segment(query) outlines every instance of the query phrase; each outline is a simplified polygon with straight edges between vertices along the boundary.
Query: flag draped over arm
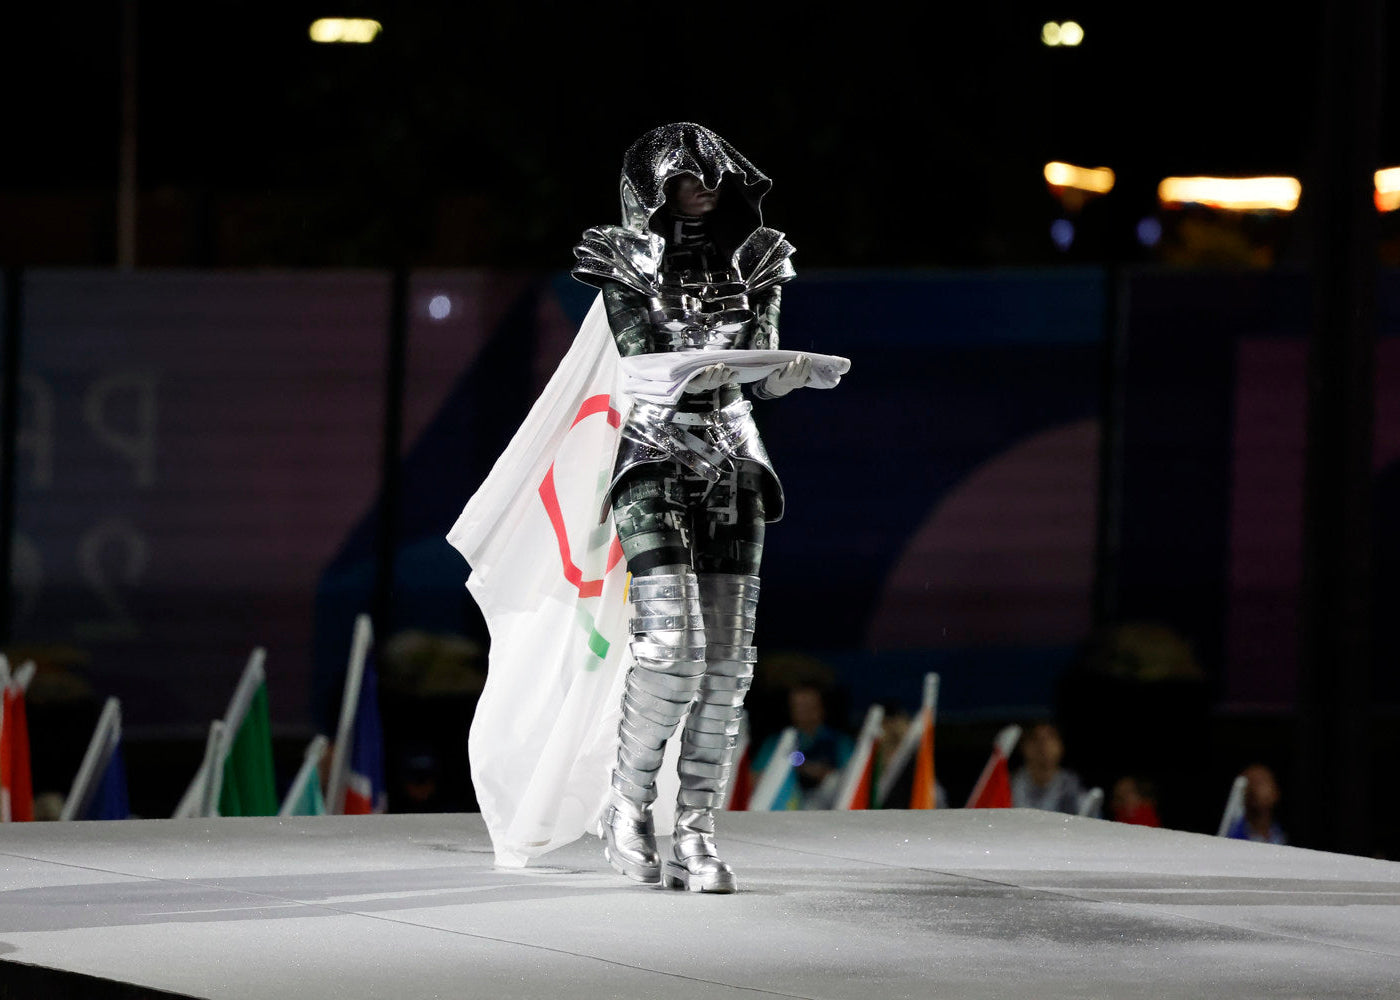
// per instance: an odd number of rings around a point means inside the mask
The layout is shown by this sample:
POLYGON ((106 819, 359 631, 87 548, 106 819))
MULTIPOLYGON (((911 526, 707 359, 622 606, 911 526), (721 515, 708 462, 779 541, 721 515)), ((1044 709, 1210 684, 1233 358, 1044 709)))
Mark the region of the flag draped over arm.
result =
POLYGON ((615 749, 623 679, 631 660, 627 646, 626 571, 609 512, 600 520, 628 398, 623 394, 620 362, 600 297, 596 298, 573 344, 520 428, 447 537, 472 566, 467 586, 481 608, 491 633, 488 677, 471 727, 469 750, 473 782, 499 864, 515 867, 574 839, 593 826, 604 800, 615 749))

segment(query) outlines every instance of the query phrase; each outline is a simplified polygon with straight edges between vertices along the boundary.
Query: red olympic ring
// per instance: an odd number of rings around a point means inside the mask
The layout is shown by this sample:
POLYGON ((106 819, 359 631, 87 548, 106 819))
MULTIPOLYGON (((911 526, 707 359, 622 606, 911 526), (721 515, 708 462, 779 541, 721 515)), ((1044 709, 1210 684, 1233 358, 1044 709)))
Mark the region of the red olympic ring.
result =
MULTIPOLYGON (((577 588, 581 599, 601 595, 604 579, 584 581, 581 569, 573 562, 567 533, 554 482, 554 465, 552 461, 538 489, 538 491, 557 539, 564 577, 577 588)), ((575 426, 587 417, 596 414, 606 414, 608 423, 616 429, 621 424, 621 413, 611 406, 609 395, 595 395, 584 400, 570 427, 575 426)), ((614 533, 608 555, 604 576, 614 568, 623 556, 619 537, 614 533)))

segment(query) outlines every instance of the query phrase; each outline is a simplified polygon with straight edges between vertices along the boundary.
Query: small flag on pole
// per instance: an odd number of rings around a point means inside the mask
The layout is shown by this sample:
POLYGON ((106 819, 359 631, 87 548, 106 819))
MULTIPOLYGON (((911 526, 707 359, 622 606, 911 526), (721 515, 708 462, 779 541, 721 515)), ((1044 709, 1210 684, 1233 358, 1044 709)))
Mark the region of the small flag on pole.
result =
POLYGON ((331 766, 327 781, 326 808, 331 814, 357 814, 384 813, 387 809, 387 784, 385 775, 383 734, 377 692, 377 673, 372 658, 373 630, 369 616, 361 613, 356 620, 331 766))
POLYGON ((214 772, 215 763, 219 758, 219 748, 222 742, 224 725, 222 720, 213 720, 210 725, 203 757, 189 785, 172 814, 175 819, 207 816, 206 806, 211 776, 214 772))
POLYGON ((939 675, 929 672, 925 677, 922 703, 919 711, 911 721, 903 737, 881 773, 876 794, 877 808, 896 808, 931 809, 936 807, 937 801, 933 751, 939 675))
POLYGON ((751 795, 749 805, 749 811, 769 811, 801 808, 801 798, 797 778, 797 765, 793 759, 797 747, 798 733, 796 727, 787 727, 780 735, 771 756, 766 763, 751 795))
POLYGON ((1009 770, 1009 758, 1021 735, 1021 727, 1012 725, 1002 729, 994 740, 992 753, 967 803, 967 808, 1010 808, 1012 804, 1009 770))
POLYGON ((273 816, 278 812, 265 668, 265 650, 260 647, 254 650, 236 689, 224 719, 223 743, 220 749, 221 766, 215 771, 219 779, 209 798, 210 803, 217 803, 217 811, 205 815, 240 816, 273 816))
POLYGON ((751 770, 751 741, 747 712, 741 712, 740 728, 735 747, 731 755, 732 763, 729 778, 726 784, 723 808, 732 811, 748 810, 753 789, 753 778, 751 770))
POLYGON ((1093 818, 1102 818, 1102 809, 1104 798, 1104 789, 1097 786, 1088 790, 1079 798, 1077 814, 1082 817, 1093 818))
POLYGON ((884 712, 882 706, 874 705, 868 710, 853 753, 842 772, 841 784, 834 805, 835 809, 871 809, 877 783, 876 776, 877 754, 884 712))
POLYGON ((125 766, 121 746, 121 714, 118 698, 108 698, 100 715, 93 734, 60 815, 60 820, 117 820, 130 818, 125 766))
POLYGON ((1222 837, 1228 837, 1233 827, 1245 816, 1245 797, 1248 780, 1242 773, 1234 779, 1221 820, 1217 836, 1222 837))
POLYGON ((265 669, 266 650, 260 647, 254 649, 235 689, 224 718, 211 724, 204 758, 174 813, 174 819, 201 816, 271 816, 277 814, 278 802, 276 794, 265 669))
POLYGON ((33 798, 26 704, 27 689, 36 669, 32 662, 26 663, 11 677, 7 661, 0 655, 0 687, 3 691, 3 699, 0 703, 0 821, 33 821, 33 798))
POLYGON ((294 816, 317 816, 326 814, 325 803, 322 793, 319 766, 329 744, 325 736, 317 735, 306 748, 303 762, 284 799, 278 814, 283 817, 294 816))

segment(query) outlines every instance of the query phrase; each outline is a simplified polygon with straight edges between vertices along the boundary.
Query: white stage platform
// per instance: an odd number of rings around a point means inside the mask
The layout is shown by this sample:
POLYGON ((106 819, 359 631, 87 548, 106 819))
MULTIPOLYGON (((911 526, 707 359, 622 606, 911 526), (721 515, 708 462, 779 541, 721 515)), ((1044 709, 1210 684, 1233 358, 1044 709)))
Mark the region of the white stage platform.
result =
POLYGON ((548 857, 549 866, 518 871, 496 870, 479 816, 431 816, 9 825, 0 832, 0 998, 31 995, 101 997, 305 998, 716 998, 766 996, 817 998, 1295 998, 1400 996, 1400 864, 1023 811, 736 814, 724 817, 720 842, 742 878, 739 895, 713 897, 634 885, 611 874, 593 837, 548 857))

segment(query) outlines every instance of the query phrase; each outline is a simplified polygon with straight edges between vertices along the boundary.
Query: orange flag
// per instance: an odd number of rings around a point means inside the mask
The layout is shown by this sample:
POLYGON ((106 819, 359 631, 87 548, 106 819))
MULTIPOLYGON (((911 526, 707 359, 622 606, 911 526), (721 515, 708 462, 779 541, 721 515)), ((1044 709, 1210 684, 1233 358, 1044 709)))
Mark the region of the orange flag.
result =
POLYGON ((932 809, 936 807, 936 791, 933 748, 934 738, 934 729, 933 718, 923 713, 923 733, 916 755, 913 782, 909 805, 909 809, 932 809))
POLYGON ((1001 729, 994 741, 992 753, 967 803, 967 808, 1010 808, 1012 803, 1008 760, 1021 734, 1021 727, 1013 725, 1001 729))
POLYGON ((926 676, 923 706, 920 715, 922 732, 916 755, 909 809, 936 809, 936 778, 934 764, 934 735, 939 674, 931 673, 926 676))

